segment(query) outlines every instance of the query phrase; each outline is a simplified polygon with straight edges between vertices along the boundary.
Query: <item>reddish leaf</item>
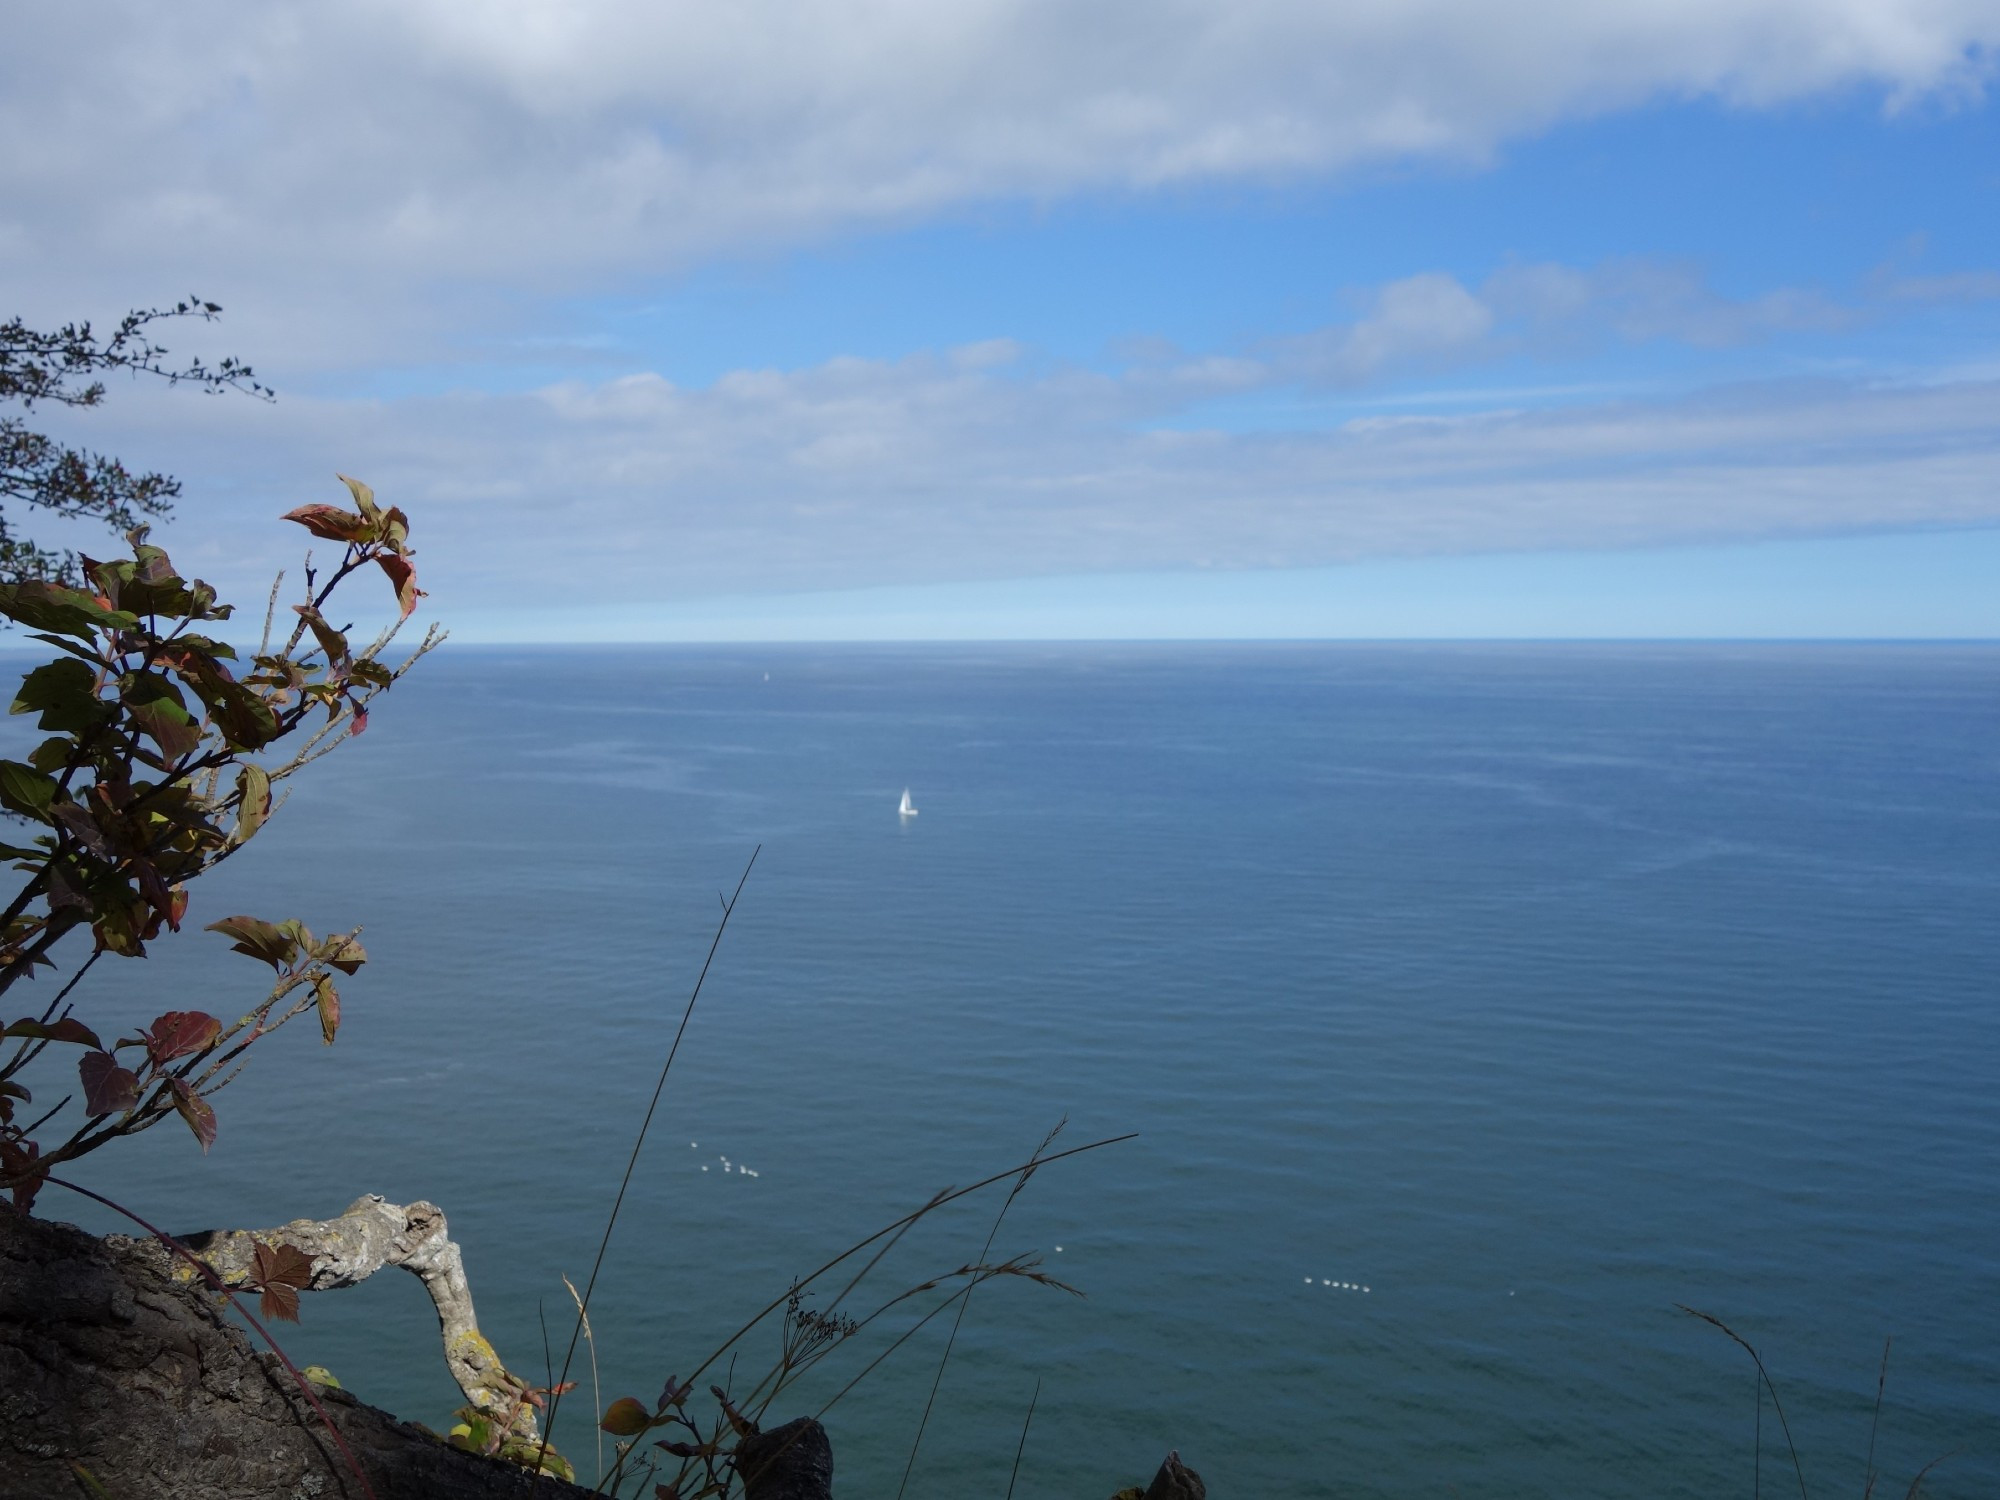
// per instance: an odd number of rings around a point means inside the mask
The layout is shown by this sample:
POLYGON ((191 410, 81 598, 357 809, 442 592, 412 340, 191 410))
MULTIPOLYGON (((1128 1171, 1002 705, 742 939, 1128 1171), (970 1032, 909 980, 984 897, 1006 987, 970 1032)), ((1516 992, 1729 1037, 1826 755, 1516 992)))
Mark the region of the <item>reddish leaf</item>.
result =
POLYGON ((205 1100, 197 1096, 182 1080, 171 1078, 168 1081, 175 1098, 175 1106, 200 1143, 205 1154, 216 1140, 217 1126, 214 1112, 205 1100))
POLYGON ((335 986, 330 978, 322 973, 313 980, 314 996, 325 1044, 332 1045, 340 1022, 340 1001, 335 986))
POLYGON ((281 518, 301 524, 313 534, 326 539, 354 543, 367 540, 374 528, 365 517, 330 505, 316 503, 300 506, 284 514, 281 518))
POLYGON ((283 1285, 302 1290, 310 1287, 315 1259, 293 1245, 280 1243, 274 1246, 259 1242, 254 1249, 256 1283, 263 1286, 283 1285))
POLYGON ((184 710, 165 698, 146 702, 127 704, 126 711, 134 722, 156 742, 163 758, 171 762, 185 756, 199 745, 201 738, 200 728, 184 710))
POLYGON ((85 1093, 87 1114, 94 1117, 124 1112, 135 1108, 139 1100, 140 1084, 136 1074, 120 1065, 111 1053, 104 1051, 89 1051, 79 1060, 79 1073, 85 1093))
POLYGON ((151 1028, 139 1035, 154 1063, 162 1066, 176 1058, 205 1051, 215 1043, 221 1029, 219 1019, 202 1012, 165 1012, 155 1019, 151 1028))
POLYGON ((280 1284, 263 1286, 260 1297, 260 1310, 266 1319, 294 1322, 299 1322, 299 1295, 292 1287, 280 1284))
POLYGON ((50 817, 80 846, 101 858, 110 855, 111 847, 103 832, 86 807, 73 802, 57 802, 49 808, 50 817))
POLYGON ((425 596, 425 591, 416 587, 414 566, 404 557, 385 553, 375 558, 395 588, 402 616, 406 618, 415 610, 417 598, 425 596))
POLYGON ((52 1023, 47 1023, 31 1018, 24 1018, 0 1029, 0 1037, 26 1038, 74 1043, 101 1050, 103 1045, 94 1032, 72 1017, 64 1017, 52 1023))
MULTIPOLYGON (((141 857, 131 860, 131 871, 145 899, 161 919, 167 920, 174 930, 178 930, 178 916, 173 893, 152 862, 141 857)), ((150 938, 157 929, 156 924, 146 935, 150 938)))
POLYGON ((13 1180, 12 1192, 16 1209, 23 1214, 30 1213, 36 1196, 46 1177, 46 1169, 37 1165, 39 1146, 34 1141, 20 1142, 0 1136, 0 1173, 13 1180))
POLYGON ((652 1416, 636 1398, 624 1397, 616 1400, 607 1408, 600 1423, 601 1429, 616 1436, 624 1437, 636 1435, 648 1429, 652 1416))
POLYGON ((357 938, 346 934, 331 934, 312 951, 314 958, 351 976, 368 960, 365 950, 357 938))
POLYGON ((366 709, 356 709, 353 715, 350 730, 351 735, 357 736, 365 732, 370 718, 366 709))

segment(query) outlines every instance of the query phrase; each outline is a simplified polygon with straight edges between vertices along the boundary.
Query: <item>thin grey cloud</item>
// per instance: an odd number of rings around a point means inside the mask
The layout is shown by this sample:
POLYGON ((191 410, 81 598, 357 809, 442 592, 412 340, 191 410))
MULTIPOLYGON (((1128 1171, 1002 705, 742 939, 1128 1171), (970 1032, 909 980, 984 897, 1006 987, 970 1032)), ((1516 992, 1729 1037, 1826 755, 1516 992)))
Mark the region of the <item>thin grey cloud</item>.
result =
POLYGON ((198 499, 162 538, 182 563, 246 599, 306 540, 270 518, 302 500, 338 498, 333 469, 361 474, 411 513, 425 577, 440 611, 614 599, 635 603, 726 594, 1118 570, 1299 566, 1359 559, 1555 547, 1604 547, 2000 523, 2000 379, 1899 386, 1829 381, 1734 387, 1675 397, 1581 400, 1558 408, 1385 415, 1283 431, 1236 432, 1173 423, 1160 387, 1090 371, 1017 367, 989 347, 882 361, 846 359, 794 371, 740 371, 699 390, 648 375, 499 396, 469 394, 393 401, 178 402, 157 392, 127 402, 118 446, 181 471, 198 499))

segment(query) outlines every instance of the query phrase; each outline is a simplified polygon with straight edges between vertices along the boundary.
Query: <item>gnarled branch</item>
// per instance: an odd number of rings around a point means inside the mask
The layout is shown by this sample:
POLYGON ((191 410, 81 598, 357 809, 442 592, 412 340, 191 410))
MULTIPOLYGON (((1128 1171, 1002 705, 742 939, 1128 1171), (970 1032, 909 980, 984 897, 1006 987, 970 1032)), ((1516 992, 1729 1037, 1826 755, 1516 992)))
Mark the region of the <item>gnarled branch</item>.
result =
POLYGON ((352 1286, 385 1267, 400 1267, 420 1277, 438 1312, 445 1359, 453 1377, 470 1404, 525 1440, 539 1441, 529 1383, 507 1370, 488 1340, 479 1331, 459 1246, 450 1238, 444 1213, 424 1200, 401 1206, 371 1194, 356 1200, 338 1217, 322 1221, 299 1219, 273 1229, 214 1231, 183 1237, 183 1242, 232 1287, 256 1281, 256 1246, 290 1245, 313 1259, 309 1291, 332 1290, 352 1286))

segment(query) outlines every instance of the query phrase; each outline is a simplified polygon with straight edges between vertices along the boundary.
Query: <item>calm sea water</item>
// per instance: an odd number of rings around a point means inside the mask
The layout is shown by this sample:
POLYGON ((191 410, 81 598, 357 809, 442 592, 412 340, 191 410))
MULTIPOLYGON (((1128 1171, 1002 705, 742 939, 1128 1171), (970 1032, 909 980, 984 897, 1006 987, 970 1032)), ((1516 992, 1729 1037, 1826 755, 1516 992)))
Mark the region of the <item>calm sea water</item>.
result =
MULTIPOLYGON (((1023 1159, 1061 1118, 1067 1144, 1136 1130, 1138 1139, 1039 1172, 997 1232, 995 1255, 1035 1250, 1088 1297, 996 1282, 973 1298, 910 1485, 921 1496, 1003 1495, 1031 1393, 1041 1388, 1015 1494, 1096 1498, 1146 1477, 1173 1446, 1225 1496, 1707 1497, 1750 1492, 1755 1411, 1748 1358, 1674 1304, 1713 1311, 1762 1349, 1817 1496, 1861 1492, 1882 1340, 1895 1337, 1875 1456, 1894 1488, 1947 1450, 1926 1494, 2000 1493, 2000 649, 1965 647, 1419 647, 1275 646, 445 650, 384 703, 369 734, 315 770, 253 850, 202 884, 194 910, 364 925, 374 962, 347 986, 347 1025, 331 1050, 303 1027, 276 1037, 224 1097, 211 1157, 175 1128, 93 1160, 93 1181, 182 1229, 330 1214, 363 1191, 440 1203, 464 1247, 483 1322, 510 1363, 541 1373, 544 1314, 560 1361, 570 1278, 586 1276, 606 1207, 728 887, 763 847, 669 1083, 593 1308, 601 1393, 651 1395, 826 1256, 927 1199, 1023 1159)), ((456 1401, 415 1279, 389 1276, 309 1302, 291 1346, 376 1403, 440 1426, 456 1401)), ((894 1493, 943 1342, 936 1323, 829 1413, 843 1495, 894 1493)), ((199 932, 87 980, 90 1014, 138 1021, 168 1004, 239 1013, 265 971, 199 932)), ((1000 1202, 984 1195, 909 1236, 868 1284, 885 1295, 976 1257, 1000 1202)), ((864 1337, 833 1356, 782 1412, 814 1410, 880 1348, 864 1337)), ((585 1361, 558 1441, 592 1468, 585 1361)), ((1796 1487, 1767 1406, 1763 1484, 1796 1487)), ((758 1333, 737 1358, 737 1381, 769 1363, 776 1334, 758 1333)))

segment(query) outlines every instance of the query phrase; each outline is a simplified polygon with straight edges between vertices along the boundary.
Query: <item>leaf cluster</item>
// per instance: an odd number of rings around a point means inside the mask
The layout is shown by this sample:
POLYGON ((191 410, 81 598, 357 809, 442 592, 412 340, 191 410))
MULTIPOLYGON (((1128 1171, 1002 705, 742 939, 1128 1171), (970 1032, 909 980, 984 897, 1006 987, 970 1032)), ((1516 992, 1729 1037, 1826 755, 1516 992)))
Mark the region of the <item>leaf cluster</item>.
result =
MULTIPOLYGON (((308 505, 286 516, 319 536, 338 535, 345 551, 324 583, 308 559, 305 596, 287 639, 271 642, 277 587, 260 648, 248 663, 207 631, 232 615, 207 584, 183 577, 140 529, 129 534, 131 557, 104 562, 81 558, 82 587, 41 580, 0 583, 0 613, 60 654, 25 675, 10 712, 35 715, 47 737, 21 761, 0 760, 0 805, 23 829, 0 848, 23 879, 0 915, 0 995, 54 962, 50 954, 70 934, 89 931, 92 954, 139 958, 162 932, 180 930, 188 907, 188 883, 244 847, 275 811, 274 787, 366 726, 369 704, 443 637, 434 627, 410 658, 393 668, 380 659, 419 598, 403 512, 378 506, 366 485, 347 479, 357 512, 308 505), (399 603, 396 624, 359 650, 324 613, 335 591, 351 573, 373 564, 390 579, 399 603)), ((234 915, 208 925, 277 975, 269 993, 231 1026, 203 1012, 166 1012, 144 1030, 107 1046, 63 1005, 82 969, 43 1011, 0 1029, 14 1049, 0 1058, 0 1186, 25 1211, 52 1166, 178 1113, 206 1150, 217 1130, 208 1095, 228 1082, 246 1047, 294 1016, 313 1009, 329 1045, 341 1022, 335 974, 352 975, 367 959, 355 932, 316 937, 302 922, 234 915), (14 1118, 32 1099, 15 1077, 53 1043, 83 1047, 77 1070, 85 1120, 47 1154, 30 1135, 75 1097, 28 1125, 14 1118)))

